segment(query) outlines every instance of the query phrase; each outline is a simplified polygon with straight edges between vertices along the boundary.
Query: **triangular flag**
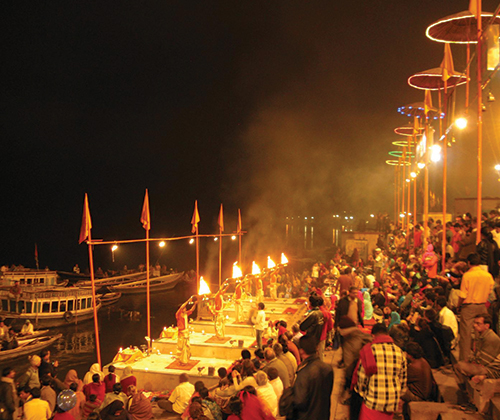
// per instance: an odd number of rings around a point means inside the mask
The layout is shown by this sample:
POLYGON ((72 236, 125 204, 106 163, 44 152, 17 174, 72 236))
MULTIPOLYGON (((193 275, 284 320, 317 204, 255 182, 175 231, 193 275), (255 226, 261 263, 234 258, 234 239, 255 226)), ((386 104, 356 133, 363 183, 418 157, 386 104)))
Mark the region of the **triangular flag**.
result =
POLYGON ((198 214, 197 199, 195 202, 195 207, 191 222, 192 226, 192 233, 196 233, 197 232, 198 224, 200 221, 199 212, 198 214))
POLYGON ((146 230, 150 230, 151 223, 150 222, 149 200, 148 195, 148 190, 146 189, 144 201, 140 220, 144 229, 146 230))
POLYGON ((87 192, 85 195, 83 212, 82 221, 79 239, 79 244, 90 238, 90 233, 92 226, 91 218, 89 208, 87 192))
POLYGON ((219 228, 220 226, 220 231, 223 232, 224 230, 223 212, 223 204, 221 204, 220 209, 218 220, 219 228))
POLYGON ((431 91, 429 90, 425 90, 425 94, 424 109, 426 115, 427 115, 429 111, 433 109, 432 102, 432 98, 431 91))
POLYGON ((454 66, 453 61, 450 44, 449 43, 445 43, 444 50, 444 57, 442 62, 440 66, 442 70, 442 79, 443 81, 447 81, 454 73, 454 66))
POLYGON ((241 212, 241 211, 242 210, 238 209, 238 221, 237 230, 237 234, 241 233, 242 229, 241 212))
POLYGON ((470 0, 469 6, 469 10, 471 14, 475 16, 477 19, 478 13, 478 0, 470 0))

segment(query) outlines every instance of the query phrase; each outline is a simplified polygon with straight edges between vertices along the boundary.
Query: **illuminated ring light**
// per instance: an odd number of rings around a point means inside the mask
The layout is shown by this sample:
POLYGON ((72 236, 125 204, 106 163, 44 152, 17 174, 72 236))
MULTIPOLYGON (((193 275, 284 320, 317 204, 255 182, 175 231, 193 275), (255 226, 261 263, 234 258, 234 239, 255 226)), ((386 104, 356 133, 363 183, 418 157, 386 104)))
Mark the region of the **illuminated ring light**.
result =
MULTIPOLYGON (((408 84, 417 89, 437 91, 445 89, 445 83, 442 79, 442 68, 435 68, 417 73, 408 78, 408 84)), ((466 83, 467 79, 465 75, 454 71, 450 76, 447 82, 447 86, 452 88, 466 83)))
POLYGON ((393 141, 392 144, 398 147, 408 147, 408 141, 404 140, 396 140, 398 141, 393 141))
MULTIPOLYGON (((469 10, 448 16, 437 21, 430 25, 426 30, 426 36, 431 39, 437 42, 447 43, 468 44, 473 44, 477 43, 477 19, 469 10)), ((491 12, 481 12, 483 29, 487 26, 493 15, 491 12)), ((500 17, 496 16, 493 24, 500 24, 500 17)))
MULTIPOLYGON (((398 108, 398 112, 409 117, 425 118, 425 106, 423 102, 419 102, 404 106, 398 108)), ((438 119, 438 112, 436 108, 432 108, 428 111, 429 118, 438 119)), ((445 115, 444 113, 440 113, 440 118, 443 119, 445 115)))
POLYGON ((422 127, 416 128, 412 125, 405 125, 407 126, 403 126, 395 128, 394 131, 397 135, 412 137, 415 131, 417 136, 421 136, 424 129, 422 127))
POLYGON ((410 162, 407 161, 401 162, 398 160, 386 160, 386 164, 390 165, 391 166, 402 166, 402 165, 406 166, 410 166, 410 162))
POLYGON ((406 152, 406 153, 402 151, 398 150, 399 151, 392 151, 388 152, 388 154, 394 157, 402 157, 404 153, 407 156, 405 157, 415 158, 415 154, 411 152, 406 152))

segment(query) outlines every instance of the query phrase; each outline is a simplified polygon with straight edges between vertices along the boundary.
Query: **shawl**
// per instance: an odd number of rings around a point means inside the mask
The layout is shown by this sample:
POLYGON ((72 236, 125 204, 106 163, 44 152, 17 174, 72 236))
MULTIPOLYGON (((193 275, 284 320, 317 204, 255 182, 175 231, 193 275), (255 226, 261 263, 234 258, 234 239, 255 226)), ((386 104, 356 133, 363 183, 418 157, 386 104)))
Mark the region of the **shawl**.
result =
POLYGON ((130 397, 128 405, 129 409, 129 413, 133 416, 134 420, 150 420, 153 416, 152 409, 150 401, 146 398, 142 392, 138 392, 130 397))
POLYGON ((373 315, 373 304, 372 306, 370 295, 368 291, 363 292, 364 308, 364 320, 368 320, 372 319, 373 315))
POLYGON ((70 369, 67 373, 64 381, 64 385, 69 389, 69 388, 72 383, 76 383, 78 387, 77 386, 77 391, 82 391, 83 387, 83 383, 78 377, 76 370, 70 369))
POLYGON ((131 366, 126 366, 124 370, 123 375, 121 378, 121 380, 123 380, 129 377, 133 376, 133 370, 131 366))
POLYGON ((94 363, 90 368, 89 372, 86 373, 83 380, 84 385, 91 383, 92 383, 92 376, 97 373, 101 376, 100 377, 101 382, 104 378, 104 375, 102 371, 101 372, 100 367, 98 363, 94 363))

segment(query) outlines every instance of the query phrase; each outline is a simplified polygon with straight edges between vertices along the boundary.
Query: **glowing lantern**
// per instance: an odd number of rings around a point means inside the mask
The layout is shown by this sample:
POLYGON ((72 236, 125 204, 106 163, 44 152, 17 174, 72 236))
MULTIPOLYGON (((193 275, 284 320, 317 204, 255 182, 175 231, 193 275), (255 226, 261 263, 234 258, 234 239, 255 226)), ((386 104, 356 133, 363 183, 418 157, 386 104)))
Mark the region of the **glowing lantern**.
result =
POLYGON ((254 260, 252 263, 252 275, 257 275, 261 274, 261 271, 259 267, 255 262, 254 260))
POLYGON ((276 265, 272 259, 271 259, 269 255, 268 258, 268 262, 267 267, 268 269, 275 268, 276 266, 276 265))
POLYGON ((237 278, 242 277, 242 272, 238 265, 236 261, 233 265, 232 274, 232 278, 237 278))
POLYGON ((281 256, 281 264, 283 264, 284 265, 288 263, 288 260, 284 253, 282 253, 281 256))
POLYGON ((211 293, 211 291, 208 285, 204 279, 202 278, 204 277, 200 277, 200 285, 198 294, 201 295, 206 295, 211 293))

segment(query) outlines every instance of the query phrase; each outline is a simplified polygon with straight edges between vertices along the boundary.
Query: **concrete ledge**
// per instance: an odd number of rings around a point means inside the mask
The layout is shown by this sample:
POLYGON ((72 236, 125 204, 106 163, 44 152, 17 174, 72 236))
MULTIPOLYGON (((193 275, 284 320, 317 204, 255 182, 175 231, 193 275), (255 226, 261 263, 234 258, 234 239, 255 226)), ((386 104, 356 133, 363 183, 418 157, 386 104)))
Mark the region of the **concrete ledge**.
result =
POLYGON ((438 389, 439 396, 439 400, 451 404, 456 404, 460 403, 460 390, 456 378, 456 376, 451 366, 438 369, 433 369, 432 373, 437 385, 438 389))
POLYGON ((500 379, 486 379, 477 384, 471 380, 468 380, 466 384, 466 388, 472 403, 474 404, 480 413, 485 413, 490 411, 490 402, 496 394, 500 394, 500 379))

